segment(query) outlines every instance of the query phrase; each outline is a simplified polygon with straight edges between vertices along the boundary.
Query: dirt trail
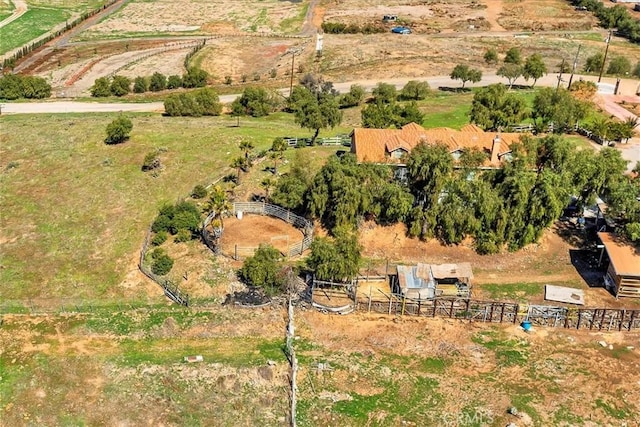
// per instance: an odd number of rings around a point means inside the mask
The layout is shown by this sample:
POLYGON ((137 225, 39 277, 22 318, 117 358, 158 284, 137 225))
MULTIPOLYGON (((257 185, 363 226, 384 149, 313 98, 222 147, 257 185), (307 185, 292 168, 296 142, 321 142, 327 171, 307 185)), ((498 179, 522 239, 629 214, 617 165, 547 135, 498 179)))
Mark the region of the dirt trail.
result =
POLYGON ((8 17, 1 21, 0 22, 0 28, 1 28, 16 20, 26 13, 28 10, 28 8, 25 0, 12 0, 15 7, 15 9, 11 16, 8 17))
POLYGON ((486 17, 491 26, 492 31, 508 31, 498 23, 498 19, 503 9, 503 0, 489 0, 485 2, 487 6, 486 13, 486 17))

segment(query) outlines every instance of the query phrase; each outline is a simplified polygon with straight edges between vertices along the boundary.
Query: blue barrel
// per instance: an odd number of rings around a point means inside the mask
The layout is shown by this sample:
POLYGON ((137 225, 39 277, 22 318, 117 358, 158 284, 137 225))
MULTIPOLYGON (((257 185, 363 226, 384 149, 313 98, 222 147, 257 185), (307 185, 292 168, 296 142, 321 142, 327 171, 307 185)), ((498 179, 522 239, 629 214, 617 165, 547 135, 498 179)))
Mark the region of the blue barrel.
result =
POLYGON ((531 330, 531 326, 532 326, 531 322, 527 320, 524 320, 521 324, 521 326, 525 332, 529 332, 531 330))

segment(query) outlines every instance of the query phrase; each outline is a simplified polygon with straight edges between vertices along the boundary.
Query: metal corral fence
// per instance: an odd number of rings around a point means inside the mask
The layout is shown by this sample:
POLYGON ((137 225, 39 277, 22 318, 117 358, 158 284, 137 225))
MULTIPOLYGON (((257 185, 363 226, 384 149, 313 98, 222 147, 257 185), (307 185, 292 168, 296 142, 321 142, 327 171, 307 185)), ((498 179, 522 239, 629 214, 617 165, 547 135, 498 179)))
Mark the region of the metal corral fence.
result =
MULTIPOLYGON (((310 247, 313 240, 313 222, 293 213, 282 207, 264 202, 234 202, 232 209, 231 214, 236 215, 240 212, 245 213, 271 216, 282 220, 301 230, 304 236, 302 240, 288 246, 288 250, 285 255, 289 257, 299 256, 310 247)), ((216 254, 220 254, 219 240, 224 229, 211 227, 210 226, 217 213, 211 212, 205 220, 202 229, 202 235, 203 239, 209 248, 216 254)), ((234 259, 238 260, 245 257, 253 255, 257 247, 235 247, 234 259)))
MULTIPOLYGON (((332 137, 318 138, 317 137, 316 142, 317 145, 328 146, 341 146, 350 147, 352 142, 350 136, 346 134, 343 134, 332 137)), ((283 137, 284 141, 291 147, 306 146, 311 144, 311 138, 305 137, 300 138, 296 137, 283 137)))

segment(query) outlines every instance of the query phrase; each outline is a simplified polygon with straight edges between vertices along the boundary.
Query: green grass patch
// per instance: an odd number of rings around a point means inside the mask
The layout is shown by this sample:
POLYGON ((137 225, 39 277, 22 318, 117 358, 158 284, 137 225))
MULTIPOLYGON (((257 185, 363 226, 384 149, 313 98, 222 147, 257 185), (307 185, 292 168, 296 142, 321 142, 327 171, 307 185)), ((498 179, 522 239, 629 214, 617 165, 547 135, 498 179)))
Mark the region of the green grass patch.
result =
POLYGON ((185 356, 202 355, 206 363, 220 363, 235 367, 243 367, 256 366, 266 363, 268 359, 283 363, 286 359, 283 350, 283 342, 279 340, 272 341, 261 338, 246 338, 220 338, 199 340, 167 339, 126 340, 120 344, 121 355, 117 357, 117 362, 125 366, 136 366, 142 364, 164 365, 183 362, 185 356))
POLYGON ((505 339, 496 331, 483 331, 473 336, 471 341, 495 352, 497 365, 502 367, 517 366, 524 366, 529 358, 528 351, 528 342, 511 339, 505 339))
POLYGON ((333 406, 333 411, 358 421, 362 422, 371 418, 375 419, 374 413, 385 413, 387 422, 379 425, 395 425, 392 420, 400 419, 411 422, 418 423, 422 425, 433 416, 438 405, 442 403, 444 397, 438 392, 439 384, 435 379, 420 377, 414 377, 402 382, 402 386, 397 382, 388 382, 381 385, 385 388, 382 393, 371 395, 363 395, 352 393, 352 400, 346 400, 338 402, 333 406))
POLYGON ((571 409, 565 406, 561 406, 553 413, 553 420, 555 425, 562 426, 573 426, 584 425, 585 419, 582 417, 574 414, 571 409))
POLYGON ((630 418, 630 412, 628 407, 618 407, 618 405, 614 403, 609 403, 601 399, 596 399, 594 404, 595 408, 601 409, 607 415, 612 418, 623 420, 630 418))
POLYGON ((117 312, 101 316, 90 316, 86 322, 86 328, 93 332, 100 333, 108 333, 125 336, 135 332, 147 334, 155 328, 162 326, 168 319, 172 319, 178 327, 185 328, 198 323, 212 321, 217 319, 217 315, 210 312, 203 312, 193 311, 179 307, 169 310, 142 310, 117 312))
POLYGON ((124 278, 141 246, 146 232, 161 205, 188 195, 196 184, 208 184, 229 172, 228 166, 233 158, 240 155, 239 144, 242 139, 252 140, 258 152, 269 148, 274 137, 308 133, 294 124, 292 115, 280 114, 266 120, 243 118, 240 128, 233 126, 235 120, 229 117, 171 118, 151 113, 126 115, 134 121, 130 141, 114 146, 104 144, 106 126, 117 114, 14 115, 2 117, 2 164, 14 163, 18 166, 8 169, 0 166, 0 180, 3 190, 0 198, 3 208, 0 224, 7 241, 3 246, 0 274, 0 300, 32 298, 42 295, 92 300, 109 293, 110 298, 118 300, 118 291, 112 288, 124 278), (143 160, 148 151, 163 148, 161 159, 164 166, 162 173, 155 178, 141 171, 143 160), (25 262, 33 258, 33 254, 43 254, 34 262, 25 262))
POLYGON ((0 29, 0 54, 3 54, 13 49, 28 43, 32 40, 44 34, 57 25, 63 23, 71 17, 71 13, 65 9, 42 8, 30 8, 23 16, 0 29))
POLYGON ((487 294, 490 299, 508 299, 521 301, 525 301, 530 297, 539 296, 544 294, 544 284, 537 283, 516 282, 518 283, 490 284, 478 285, 477 287, 487 294))
POLYGON ((288 18, 281 20, 279 24, 279 30, 285 33, 296 33, 300 31, 305 18, 309 7, 309 3, 305 2, 298 15, 288 18))

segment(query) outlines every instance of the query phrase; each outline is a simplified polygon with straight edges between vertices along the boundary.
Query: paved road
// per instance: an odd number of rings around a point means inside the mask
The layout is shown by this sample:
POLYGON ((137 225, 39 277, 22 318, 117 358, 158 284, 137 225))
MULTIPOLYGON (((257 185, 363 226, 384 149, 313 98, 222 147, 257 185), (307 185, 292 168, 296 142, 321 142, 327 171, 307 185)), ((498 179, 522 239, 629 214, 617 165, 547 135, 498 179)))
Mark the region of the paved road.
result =
POLYGON ((13 4, 14 4, 15 8, 14 12, 8 17, 1 21, 0 22, 0 28, 1 28, 16 20, 26 13, 28 9, 26 1, 22 0, 12 0, 13 4))
MULTIPOLYGON (((6 103, 2 105, 1 114, 75 113, 108 112, 160 112, 164 110, 162 102, 142 103, 102 103, 98 102, 58 101, 52 100, 45 102, 34 102, 6 103)), ((634 96, 640 81, 632 79, 621 79, 620 93, 629 99, 634 99, 640 103, 640 96, 634 96)), ((459 87, 460 83, 452 80, 447 76, 436 76, 416 80, 427 81, 432 88, 445 87, 459 87)), ((333 85, 341 93, 348 91, 352 84, 359 84, 369 91, 377 84, 380 80, 359 80, 361 81, 338 82, 333 85)), ((501 82, 505 83, 505 79, 494 74, 483 76, 482 81, 474 85, 469 83, 468 86, 483 86, 489 84, 501 82)), ((550 74, 538 80, 537 86, 556 86, 558 81, 558 74, 550 74)), ((394 79, 383 79, 382 81, 402 87, 411 79, 407 78, 398 78, 394 79)), ((224 103, 231 103, 238 95, 224 95, 219 98, 224 103)), ((596 81, 597 77, 575 75, 574 81, 582 78, 586 80, 596 81)), ((606 78, 602 81, 613 85, 616 79, 606 78)), ((288 89, 279 89, 283 95, 287 96, 288 89)), ((518 80, 515 84, 525 84, 525 80, 518 80)), ((563 80, 568 77, 565 73, 563 80)), ((607 100, 607 95, 602 97, 607 100)))

